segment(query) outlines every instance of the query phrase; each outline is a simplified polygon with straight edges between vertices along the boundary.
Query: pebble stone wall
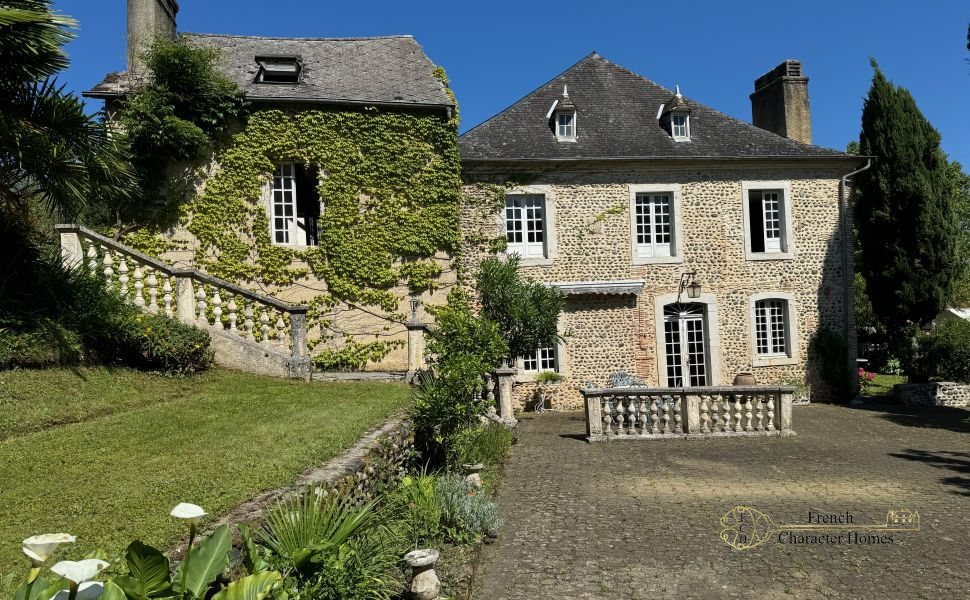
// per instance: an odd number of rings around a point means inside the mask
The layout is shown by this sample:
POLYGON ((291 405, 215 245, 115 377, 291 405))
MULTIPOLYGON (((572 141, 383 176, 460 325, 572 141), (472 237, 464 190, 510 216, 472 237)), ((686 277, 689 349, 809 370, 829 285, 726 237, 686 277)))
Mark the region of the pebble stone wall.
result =
POLYGON ((970 384, 964 384, 952 382, 931 382, 927 383, 898 384, 893 387, 893 395, 902 402, 913 405, 961 407, 970 406, 970 384))
MULTIPOLYGON (((688 168, 659 168, 558 171, 528 176, 528 186, 544 186, 554 215, 555 252, 550 263, 523 267, 523 275, 546 283, 612 280, 645 280, 642 294, 622 296, 570 296, 563 319, 566 336, 562 367, 565 404, 578 407, 582 399, 577 390, 584 385, 604 386, 611 372, 623 371, 636 374, 652 386, 667 384, 659 375, 654 298, 676 293, 681 273, 696 270, 705 294, 713 295, 716 306, 719 345, 719 378, 710 384, 731 384, 736 373, 752 369, 758 382, 764 384, 806 379, 814 387, 816 372, 807 359, 809 342, 820 325, 843 331, 842 259, 839 225, 839 177, 850 169, 843 164, 812 168, 793 164, 768 168, 732 168, 713 164, 688 168), (630 188, 634 184, 680 184, 680 203, 682 263, 635 265, 632 258, 630 188), (783 181, 789 185, 794 259, 746 260, 742 185, 743 181, 783 181), (782 292, 793 295, 797 360, 779 365, 752 367, 750 296, 762 292, 782 292)), ((489 253, 481 238, 504 235, 504 222, 490 211, 495 202, 481 182, 503 183, 508 175, 466 165, 462 230, 466 237, 466 256, 471 269, 489 253)), ((520 402, 529 395, 531 386, 523 386, 517 396, 520 402)), ((855 340, 850 340, 850 362, 854 364, 855 340)))

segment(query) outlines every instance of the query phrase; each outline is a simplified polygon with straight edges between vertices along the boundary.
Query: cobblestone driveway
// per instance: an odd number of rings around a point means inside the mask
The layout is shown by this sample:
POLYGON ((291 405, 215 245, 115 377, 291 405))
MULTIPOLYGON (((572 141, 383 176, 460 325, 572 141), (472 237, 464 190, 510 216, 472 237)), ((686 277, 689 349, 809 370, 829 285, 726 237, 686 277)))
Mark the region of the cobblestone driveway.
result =
POLYGON ((485 548, 475 585, 475 600, 564 598, 970 598, 970 411, 959 409, 911 409, 889 406, 861 409, 830 406, 795 407, 793 438, 636 441, 589 444, 584 441, 585 424, 581 413, 527 415, 520 424, 519 444, 513 448, 497 499, 507 522, 498 540, 485 548), (720 517, 738 504, 766 512, 776 524, 807 523, 808 512, 852 514, 855 523, 883 524, 889 509, 910 509, 921 513, 922 531, 894 534, 894 544, 791 545, 779 543, 777 534, 759 547, 736 551, 718 538, 720 517))

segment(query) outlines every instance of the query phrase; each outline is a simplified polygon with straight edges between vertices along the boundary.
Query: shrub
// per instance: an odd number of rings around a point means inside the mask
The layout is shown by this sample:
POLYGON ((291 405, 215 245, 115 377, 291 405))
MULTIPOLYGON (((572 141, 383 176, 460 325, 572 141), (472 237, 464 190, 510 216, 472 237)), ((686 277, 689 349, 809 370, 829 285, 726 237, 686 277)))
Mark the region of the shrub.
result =
POLYGON ((33 330, 17 332, 0 326, 0 370, 16 368, 40 368, 63 365, 74 365, 81 361, 83 356, 83 346, 77 334, 50 320, 42 320, 33 330))
POLYGON ((463 478, 451 475, 437 479, 436 490, 441 506, 441 519, 448 541, 459 543, 470 541, 482 535, 495 536, 501 526, 501 519, 498 514, 497 507, 485 495, 468 484, 463 478))
POLYGON ((514 431, 498 423, 490 422, 480 426, 465 428, 455 433, 449 440, 449 463, 453 469, 458 469, 463 464, 474 464, 479 463, 493 466, 501 464, 507 455, 514 441, 514 431))
POLYGON ((213 362, 214 354, 210 346, 211 340, 208 332, 161 315, 139 314, 133 318, 125 321, 125 341, 122 358, 125 363, 142 369, 159 371, 171 374, 186 375, 207 370, 213 362))
POLYGON ((400 519, 404 530, 404 535, 411 549, 432 546, 441 539, 441 507, 436 491, 436 477, 424 471, 418 474, 404 478, 399 488, 392 493, 387 495, 385 507, 390 519, 400 519))
POLYGON ((931 332, 918 337, 918 351, 915 359, 916 369, 923 379, 933 378, 970 384, 970 323, 961 319, 947 321, 936 326, 931 332))
POLYGON ((839 334, 829 329, 820 328, 812 339, 809 348, 809 358, 823 384, 825 391, 821 396, 833 402, 845 403, 851 399, 853 392, 853 385, 850 375, 848 364, 848 349, 845 339, 839 334))

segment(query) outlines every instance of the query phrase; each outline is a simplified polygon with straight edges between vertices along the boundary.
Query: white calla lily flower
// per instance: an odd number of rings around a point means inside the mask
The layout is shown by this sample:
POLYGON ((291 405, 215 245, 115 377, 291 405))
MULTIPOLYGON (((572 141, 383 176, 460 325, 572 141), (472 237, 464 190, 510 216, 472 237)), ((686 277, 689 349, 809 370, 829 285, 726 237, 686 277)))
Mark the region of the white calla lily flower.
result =
POLYGON ((180 503, 171 511, 170 515, 177 518, 187 520, 193 523, 199 522, 207 513, 199 506, 189 503, 180 503))
POLYGON ((55 548, 62 543, 72 543, 76 541, 75 537, 69 534, 63 533, 58 533, 54 534, 46 534, 31 536, 23 541, 23 553, 33 560, 44 562, 55 548))
MULTIPOLYGON (((103 582, 87 581, 79 585, 75 596, 75 600, 96 600, 102 594, 104 587, 103 582)), ((50 600, 68 600, 70 597, 70 590, 59 590, 50 600)))
POLYGON ((51 569, 54 573, 63 577, 77 584, 84 582, 94 577, 101 571, 108 567, 109 563, 105 561, 97 559, 87 559, 79 561, 62 561, 55 564, 51 569))

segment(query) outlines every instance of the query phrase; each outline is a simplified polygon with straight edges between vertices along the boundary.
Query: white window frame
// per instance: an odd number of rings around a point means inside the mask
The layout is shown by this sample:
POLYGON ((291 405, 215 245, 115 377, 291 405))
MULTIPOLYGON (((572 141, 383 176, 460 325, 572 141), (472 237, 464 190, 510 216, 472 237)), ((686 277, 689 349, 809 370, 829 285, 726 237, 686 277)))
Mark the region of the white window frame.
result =
POLYGON ((517 186, 506 193, 506 204, 497 215, 500 234, 507 238, 508 231, 507 204, 509 196, 528 196, 539 195, 544 197, 543 212, 543 242, 541 254, 539 246, 536 242, 531 246, 527 245, 525 225, 523 221, 523 242, 517 243, 507 242, 505 255, 519 254, 521 266, 548 266, 552 264, 557 254, 556 229, 555 225, 556 205, 555 196, 551 186, 545 185, 517 186))
MULTIPOLYGON (((314 247, 306 244, 306 236, 303 226, 303 220, 296 214, 299 202, 296 184, 296 169, 297 161, 285 160, 277 163, 267 183, 264 187, 264 201, 269 219, 269 232, 272 245, 302 248, 314 247), (284 193, 288 191, 292 192, 292 206, 293 214, 285 228, 280 230, 286 232, 287 242, 278 242, 276 236, 278 229, 276 225, 276 209, 283 203, 276 203, 277 191, 284 193), (284 166, 288 166, 290 175, 282 177, 289 180, 291 188, 278 190, 274 187, 277 174, 284 166)), ((285 215, 279 218, 287 219, 285 215)))
POLYGON ((577 112, 572 110, 563 110, 554 112, 555 120, 556 136, 559 141, 568 142, 575 142, 577 134, 577 112), (566 116, 571 117, 571 123, 567 126, 571 128, 571 134, 565 135, 561 132, 564 126, 560 121, 561 118, 566 116))
POLYGON ((799 359, 796 304, 794 295, 788 292, 771 291, 753 294, 749 298, 749 335, 750 341, 749 348, 752 367, 763 367, 798 364, 799 359), (757 304, 764 301, 780 301, 784 303, 784 333, 786 340, 786 351, 782 353, 775 353, 759 354, 757 346, 757 304))
MULTIPOLYGON (((706 320, 705 327, 709 379, 708 386, 720 386, 722 380, 717 301, 715 295, 703 292, 698 299, 680 297, 680 303, 695 303, 704 304, 706 320)), ((654 305, 657 377, 658 387, 666 387, 667 379, 667 363, 665 341, 665 323, 664 306, 678 302, 678 293, 657 295, 654 299, 654 305)))
POLYGON ((789 181, 743 181, 741 186, 743 227, 745 235, 744 244, 745 258, 752 261, 765 260, 789 260, 795 258, 794 232, 792 228, 792 209, 791 186, 789 181), (752 191, 766 192, 771 191, 776 191, 780 193, 780 217, 781 235, 776 249, 770 247, 765 235, 764 224, 761 232, 751 232, 749 198, 752 191), (765 243, 765 252, 751 252, 753 235, 760 236, 765 243))
MULTIPOLYGON (((681 189, 680 184, 638 184, 629 186, 629 215, 632 264, 636 265, 653 264, 677 264, 683 262, 682 248, 681 189), (670 242, 668 252, 663 254, 663 246, 658 247, 655 242, 648 245, 639 243, 637 225, 637 201, 638 195, 669 195, 670 221, 670 242)), ((653 234, 653 222, 651 218, 651 231, 653 234)))
MULTIPOLYGON (((553 348, 556 368, 551 372, 555 372, 565 377, 569 374, 567 367, 565 337, 564 312, 559 315, 557 322, 557 331, 559 335, 559 339, 553 348)), ((524 356, 518 356, 515 361, 517 369, 515 379, 516 383, 526 383, 535 381, 540 373, 550 371, 549 369, 531 370, 526 371, 524 356)))
POLYGON ((679 112, 672 112, 670 115, 671 135, 675 141, 690 141, 690 114, 679 112), (684 121, 683 127, 684 135, 678 135, 677 130, 677 126, 674 122, 674 118, 683 117, 684 121))

